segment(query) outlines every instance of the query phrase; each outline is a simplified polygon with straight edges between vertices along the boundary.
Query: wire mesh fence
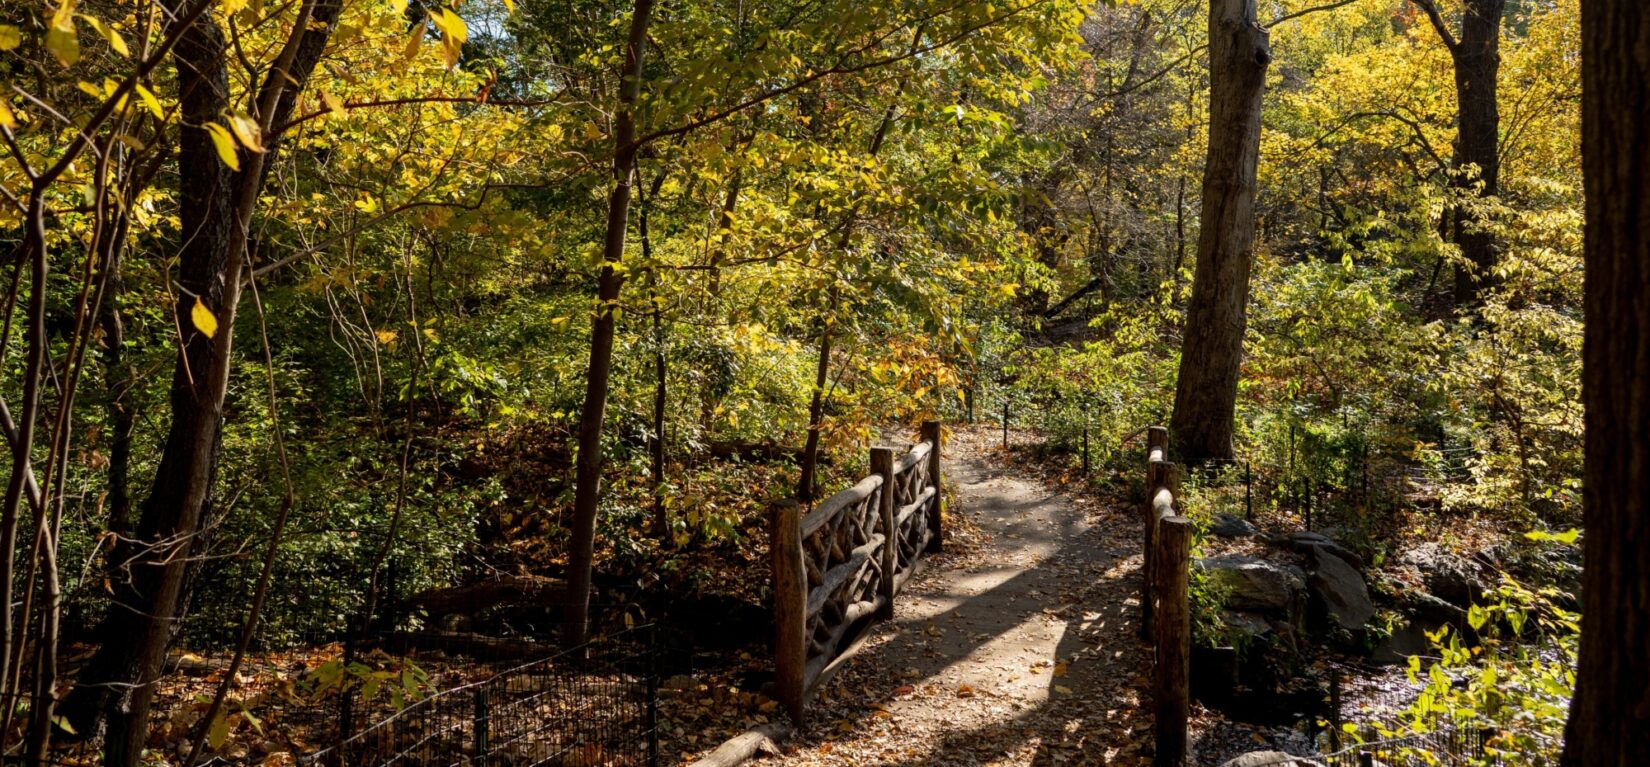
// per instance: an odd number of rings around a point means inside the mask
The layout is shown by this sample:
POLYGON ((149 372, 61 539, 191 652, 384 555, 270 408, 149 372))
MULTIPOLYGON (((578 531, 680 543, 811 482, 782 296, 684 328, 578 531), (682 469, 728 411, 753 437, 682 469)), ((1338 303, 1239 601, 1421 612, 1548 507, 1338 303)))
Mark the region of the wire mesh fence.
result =
POLYGON ((657 640, 652 625, 626 630, 544 658, 500 669, 470 683, 445 689, 399 707, 329 747, 301 758, 300 764, 333 767, 436 767, 442 765, 512 765, 573 764, 623 767, 659 764, 657 640))
POLYGON ((1360 743, 1331 753, 1306 756, 1282 754, 1252 758, 1244 762, 1244 767, 1492 767, 1501 763, 1497 756, 1486 752, 1484 735, 1480 732, 1464 728, 1450 727, 1440 730, 1360 743))

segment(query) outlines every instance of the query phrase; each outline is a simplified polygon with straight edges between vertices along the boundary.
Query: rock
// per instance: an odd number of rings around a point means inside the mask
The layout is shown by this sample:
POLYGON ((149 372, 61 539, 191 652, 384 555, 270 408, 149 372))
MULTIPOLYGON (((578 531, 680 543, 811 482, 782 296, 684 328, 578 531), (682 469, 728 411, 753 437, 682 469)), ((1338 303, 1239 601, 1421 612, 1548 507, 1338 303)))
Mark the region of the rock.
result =
POLYGON ((1341 627, 1353 631, 1360 629, 1374 616, 1375 610, 1363 578, 1352 566, 1325 546, 1316 545, 1308 547, 1308 559, 1311 566, 1308 585, 1314 594, 1320 598, 1327 607, 1329 613, 1341 627))
POLYGON ((1290 536, 1289 543, 1290 547, 1298 553, 1309 554, 1312 548, 1322 548, 1359 570, 1364 569, 1365 563, 1363 558, 1337 541, 1323 534, 1309 531, 1295 533, 1290 536))
POLYGON ((1475 602, 1482 602, 1487 591, 1478 565, 1469 559, 1452 553, 1436 543, 1424 543, 1399 555, 1399 562, 1417 570, 1428 590, 1435 596, 1459 607, 1468 607, 1475 602))
POLYGON ((1266 560, 1240 555, 1222 555, 1197 560, 1197 567, 1206 572, 1217 585, 1226 590, 1225 606, 1231 609, 1281 613, 1290 614, 1298 610, 1305 591, 1305 584, 1299 576, 1288 569, 1266 560))
POLYGON ((1280 751, 1257 751, 1244 754, 1222 763, 1221 767, 1323 767, 1322 763, 1305 758, 1294 756, 1280 751))
POLYGON ((1229 514, 1221 514, 1209 528, 1209 532, 1219 537, 1236 539, 1250 537, 1259 533, 1259 529, 1245 519, 1229 514))
POLYGON ((1238 642, 1249 640, 1259 639, 1273 632, 1273 627, 1263 616, 1253 613, 1228 610, 1222 610, 1221 618, 1228 631, 1228 636, 1238 642))

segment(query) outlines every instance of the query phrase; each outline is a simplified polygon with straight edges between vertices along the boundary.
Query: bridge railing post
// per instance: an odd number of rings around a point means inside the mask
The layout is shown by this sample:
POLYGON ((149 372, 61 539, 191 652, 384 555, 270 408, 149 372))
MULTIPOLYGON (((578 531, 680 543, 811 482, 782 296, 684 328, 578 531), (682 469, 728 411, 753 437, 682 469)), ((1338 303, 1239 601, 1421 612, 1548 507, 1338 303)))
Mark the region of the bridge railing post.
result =
POLYGON ((1190 548, 1193 527, 1191 520, 1182 516, 1168 516, 1159 521, 1157 532, 1155 586, 1158 595, 1155 653, 1156 660, 1154 694, 1156 750, 1155 763, 1158 767, 1182 767, 1186 761, 1189 700, 1190 610, 1188 597, 1190 548))

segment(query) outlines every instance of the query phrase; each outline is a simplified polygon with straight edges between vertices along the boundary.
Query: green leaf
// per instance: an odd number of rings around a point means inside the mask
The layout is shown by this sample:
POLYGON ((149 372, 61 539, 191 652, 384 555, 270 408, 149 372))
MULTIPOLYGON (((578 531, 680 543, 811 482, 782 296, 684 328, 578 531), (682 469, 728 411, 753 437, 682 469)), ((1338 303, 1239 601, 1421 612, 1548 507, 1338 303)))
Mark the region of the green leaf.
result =
POLYGON ((215 751, 220 748, 226 740, 229 733, 229 724, 225 711, 219 710, 210 724, 207 735, 207 746, 215 751))

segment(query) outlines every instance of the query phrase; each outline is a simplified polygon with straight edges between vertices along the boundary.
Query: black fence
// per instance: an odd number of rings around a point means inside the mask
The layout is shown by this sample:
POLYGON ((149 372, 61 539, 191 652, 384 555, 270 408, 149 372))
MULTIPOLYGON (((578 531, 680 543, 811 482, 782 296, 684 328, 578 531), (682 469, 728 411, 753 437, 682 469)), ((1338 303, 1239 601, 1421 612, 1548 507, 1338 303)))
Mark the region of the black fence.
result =
MULTIPOLYGON (((650 625, 598 638, 585 645, 517 665, 495 668, 479 679, 403 703, 359 728, 341 723, 348 735, 326 749, 301 757, 299 764, 332 767, 395 767, 557 765, 653 766, 659 764, 659 680, 656 632, 650 625)), ((360 698, 354 715, 368 721, 373 704, 358 685, 351 693, 360 698)))
POLYGON ((1493 767, 1502 763, 1498 757, 1485 751, 1485 736, 1479 731, 1456 727, 1449 727, 1438 730, 1361 743, 1331 753, 1302 756, 1279 756, 1262 761, 1249 761, 1245 767, 1432 767, 1493 767))

